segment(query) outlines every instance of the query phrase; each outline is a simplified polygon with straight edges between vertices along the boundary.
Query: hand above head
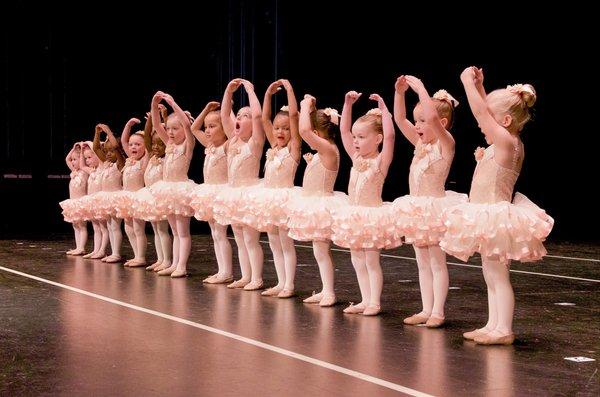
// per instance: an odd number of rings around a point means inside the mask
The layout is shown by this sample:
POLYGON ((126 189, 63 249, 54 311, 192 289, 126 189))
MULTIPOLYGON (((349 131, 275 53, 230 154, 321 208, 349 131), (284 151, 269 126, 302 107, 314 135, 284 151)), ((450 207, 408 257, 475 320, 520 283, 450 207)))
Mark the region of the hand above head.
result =
POLYGON ((406 92, 408 90, 409 86, 406 80, 406 76, 402 75, 397 78, 395 85, 395 88, 396 92, 401 94, 406 92))
POLYGON ((280 79, 279 81, 286 91, 288 91, 292 90, 292 87, 290 81, 286 79, 280 79))
POLYGON ((302 109, 303 108, 308 108, 311 112, 315 109, 316 105, 316 98, 311 95, 307 94, 306 94, 300 104, 302 109))
POLYGON ((275 94, 276 93, 281 90, 281 86, 283 85, 282 80, 278 80, 272 83, 271 83, 267 89, 267 93, 271 95, 275 94))
POLYGON ((425 89, 424 85, 421 80, 414 76, 408 75, 406 77, 405 75, 406 82, 412 90, 418 93, 419 92, 425 89))
POLYGON ((140 124, 140 120, 136 118, 132 118, 126 123, 126 127, 130 127, 136 124, 140 124))
POLYGON ((476 79, 476 71, 477 67, 470 66, 466 68, 463 71, 460 76, 462 82, 465 83, 474 83, 476 79))
POLYGON ((242 79, 236 78, 229 82, 226 88, 226 92, 232 93, 238 90, 239 88, 242 84, 242 79))
POLYGON ((345 103, 351 105, 355 103, 360 97, 362 94, 355 91, 350 91, 346 93, 345 98, 345 103))
POLYGON ((157 105, 163 100, 164 94, 162 91, 157 91, 154 95, 152 99, 152 103, 157 105))
POLYGON ((374 93, 370 95, 369 98, 371 100, 377 101, 378 105, 378 108, 383 111, 383 110, 387 109, 387 107, 383 99, 379 94, 374 93))
POLYGON ((252 83, 250 81, 243 79, 241 79, 241 82, 245 89, 247 93, 248 92, 254 91, 254 87, 252 83))
POLYGON ((220 103, 216 101, 212 101, 207 103, 204 110, 207 112, 215 111, 216 110, 220 108, 220 103))
POLYGON ((474 68, 475 81, 474 79, 475 84, 482 85, 483 85, 484 78, 483 69, 481 68, 474 67, 473 70, 474 68))

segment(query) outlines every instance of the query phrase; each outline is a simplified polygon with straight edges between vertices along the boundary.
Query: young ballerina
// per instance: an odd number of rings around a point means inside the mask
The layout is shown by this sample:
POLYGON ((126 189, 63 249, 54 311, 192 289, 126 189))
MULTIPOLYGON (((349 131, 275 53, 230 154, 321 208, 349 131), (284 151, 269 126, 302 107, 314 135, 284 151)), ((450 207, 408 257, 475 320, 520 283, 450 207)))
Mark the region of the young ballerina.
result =
POLYGON ((158 135, 166 145, 166 153, 163 165, 163 180, 155 183, 149 188, 155 200, 156 213, 159 218, 166 216, 173 234, 173 256, 171 266, 158 272, 162 276, 170 276, 174 278, 187 276, 187 264, 191 249, 190 218, 195 213, 189 205, 189 195, 195 185, 187 176, 195 144, 195 139, 192 133, 190 120, 170 95, 159 91, 153 97, 151 107, 152 124, 158 135), (171 106, 174 112, 168 116, 166 127, 161 125, 159 103, 163 100, 171 106))
POLYGON ((86 221, 91 221, 94 233, 94 242, 93 251, 83 256, 83 258, 98 259, 103 259, 106 255, 106 251, 109 241, 108 229, 106 219, 103 215, 99 215, 99 203, 100 193, 102 189, 102 181, 104 169, 104 165, 100 163, 99 158, 93 150, 93 143, 89 141, 82 143, 83 158, 81 160, 81 168, 88 173, 87 190, 87 195, 82 198, 82 206, 84 213, 83 219, 86 221))
MULTIPOLYGON (((169 224, 166 215, 161 215, 157 213, 154 203, 154 197, 150 191, 150 187, 157 182, 163 179, 163 165, 166 147, 165 144, 153 128, 151 113, 148 111, 144 131, 144 140, 145 150, 152 155, 149 160, 144 173, 144 183, 145 187, 137 191, 135 198, 135 203, 134 218, 143 219, 151 223, 154 235, 154 243, 157 256, 157 261, 145 269, 157 272, 169 268, 172 262, 172 241, 169 232, 169 224)), ((159 110, 161 115, 162 123, 166 123, 168 115, 165 105, 159 104, 159 110)))
POLYGON ((282 298, 288 298, 294 296, 294 284, 296 265, 296 253, 293 239, 288 236, 286 207, 289 197, 293 192, 294 180, 301 153, 301 142, 298 123, 299 117, 297 104, 293 89, 289 81, 281 79, 271 84, 266 91, 263 104, 262 121, 266 136, 271 147, 266 154, 265 172, 263 182, 255 187, 248 189, 247 195, 248 201, 248 209, 245 220, 249 225, 262 232, 267 232, 278 281, 277 285, 262 292, 262 296, 276 296, 282 298), (282 108, 271 122, 271 96, 283 88, 287 91, 288 105, 282 108))
POLYGON ((259 240, 260 232, 244 222, 244 218, 247 213, 247 198, 245 194, 246 188, 257 184, 261 157, 265 138, 261 118, 261 108, 253 86, 249 81, 241 79, 234 79, 228 84, 223 97, 221 109, 221 120, 225 134, 229 137, 227 157, 228 167, 228 184, 217 196, 215 200, 214 212, 215 220, 222 225, 231 224, 236 242, 241 271, 241 278, 228 285, 228 288, 242 288, 248 291, 263 289, 262 271, 263 267, 263 252, 259 240), (243 84, 249 99, 250 107, 244 107, 239 110, 235 120, 231 117, 233 93, 243 84))
POLYGON ((140 120, 136 118, 132 118, 126 123, 121 136, 121 143, 127 155, 124 167, 122 171, 123 177, 123 190, 115 197, 116 215, 119 218, 124 219, 125 227, 125 231, 134 253, 134 258, 125 262, 123 266, 136 267, 146 266, 146 252, 147 240, 145 232, 145 220, 135 216, 136 200, 136 192, 144 187, 144 174, 148 164, 149 156, 144 144, 144 131, 139 131, 131 135, 131 127, 136 124, 140 124, 140 120))
POLYGON ((88 175, 86 171, 81 168, 81 159, 83 156, 82 142, 77 142, 70 151, 66 158, 66 163, 71 172, 69 186, 69 199, 59 202, 65 221, 73 224, 76 248, 66 252, 67 255, 84 255, 88 236, 87 229, 87 222, 83 220, 84 216, 82 209, 82 202, 81 198, 85 196, 87 192, 87 183, 88 175))
POLYGON ((120 143, 116 138, 108 126, 104 124, 97 124, 93 144, 93 149, 99 159, 103 162, 102 181, 102 188, 98 195, 98 207, 97 218, 106 219, 111 249, 111 255, 107 257, 102 258, 102 262, 113 263, 122 262, 120 253, 122 242, 121 219, 116 217, 115 198, 122 189, 122 171, 125 161, 120 143), (102 133, 106 133, 107 137, 105 142, 101 143, 100 138, 102 133))
POLYGON ((308 164, 304 174, 302 187, 299 193, 290 198, 287 204, 289 236, 296 240, 303 241, 312 241, 314 255, 318 265, 322 283, 322 290, 308 298, 304 299, 304 303, 318 304, 323 307, 333 306, 336 302, 334 287, 334 269, 330 251, 332 230, 332 209, 343 205, 345 195, 333 191, 334 184, 338 173, 340 160, 338 148, 335 143, 335 136, 339 129, 339 116, 336 110, 329 108, 316 110, 316 98, 306 94, 301 103, 299 125, 299 132, 301 137, 317 154, 308 153, 303 156, 308 164))
POLYGON ((389 203, 383 203, 381 198, 384 181, 393 158, 395 134, 392 117, 381 97, 374 93, 368 98, 378 102, 378 108, 371 110, 361 117, 352 126, 352 107, 362 94, 352 91, 346 93, 340 126, 343 145, 353 163, 348 190, 347 204, 333 210, 332 240, 335 244, 351 250, 351 260, 357 276, 361 295, 361 302, 356 305, 352 304, 343 311, 349 314, 377 315, 381 309, 381 296, 383 284, 383 276, 380 264, 380 250, 393 248, 402 245, 401 236, 395 232, 394 220, 388 208, 389 203), (382 147, 381 153, 379 149, 380 143, 382 147))
POLYGON ((205 158, 203 168, 204 183, 199 185, 191 192, 190 203, 195 212, 195 219, 208 222, 213 240, 215 255, 217 260, 218 272, 206 278, 202 281, 210 284, 221 284, 233 282, 232 261, 232 248, 227 236, 227 226, 216 222, 213 215, 213 206, 215 198, 228 182, 227 165, 227 158, 228 138, 225 134, 221 120, 218 102, 209 102, 193 123, 191 129, 195 137, 205 148, 205 158), (204 123, 204 129, 201 128, 204 123))
POLYGON ((539 260, 546 254, 543 242, 553 227, 553 219, 519 192, 513 197, 513 189, 520 172, 524 157, 524 147, 520 137, 523 127, 530 119, 530 111, 536 100, 536 93, 531 85, 518 84, 486 94, 483 84, 483 73, 481 69, 468 66, 460 76, 465 89, 470 107, 489 145, 485 150, 478 148, 475 154, 477 164, 473 178, 468 202, 448 209, 444 215, 447 230, 440 244, 445 251, 465 261, 476 252, 481 253, 483 273, 488 293, 488 321, 484 327, 463 334, 464 338, 473 340, 479 344, 512 344, 515 338, 512 327, 514 312, 514 295, 510 281, 510 260, 518 260, 524 262, 539 260))
POLYGON ((419 281, 422 304, 422 311, 404 319, 404 323, 411 325, 424 324, 429 328, 441 327, 445 321, 444 308, 449 285, 446 255, 439 246, 439 241, 445 230, 442 218, 444 209, 466 200, 466 195, 444 190, 445 184, 455 152, 455 142, 450 132, 454 117, 454 109, 459 103, 444 90, 437 91, 431 99, 421 80, 411 76, 401 76, 396 80, 394 110, 395 120, 401 131, 408 141, 415 146, 414 156, 410 167, 409 178, 410 195, 397 198, 393 204, 393 211, 400 233, 404 235, 406 243, 413 244, 419 272, 419 281), (419 101, 413 110, 414 124, 406 118, 405 94, 410 86, 419 95, 419 101))

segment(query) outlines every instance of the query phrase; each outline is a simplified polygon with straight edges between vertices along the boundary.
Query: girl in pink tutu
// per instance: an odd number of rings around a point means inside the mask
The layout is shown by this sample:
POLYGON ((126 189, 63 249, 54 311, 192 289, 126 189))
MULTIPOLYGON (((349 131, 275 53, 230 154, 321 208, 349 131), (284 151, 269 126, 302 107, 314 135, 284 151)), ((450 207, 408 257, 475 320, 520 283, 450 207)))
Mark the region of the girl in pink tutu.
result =
POLYGON ((123 266, 135 267, 146 266, 146 261, 145 256, 146 252, 147 240, 145 232, 145 220, 135 217, 134 213, 136 208, 136 192, 144 187, 144 176, 145 170, 148 164, 149 157, 145 149, 144 142, 144 131, 139 131, 131 135, 131 127, 136 124, 140 124, 140 120, 136 118, 132 118, 126 123, 121 136, 121 142, 127 155, 124 167, 122 171, 123 175, 123 189, 120 195, 116 196, 116 203, 117 217, 124 219, 125 226, 125 230, 134 253, 134 258, 126 262, 123 266))
POLYGON ((312 241, 314 255, 318 265, 322 283, 321 291, 304 300, 305 303, 318 304, 323 307, 328 307, 337 303, 334 288, 334 269, 330 251, 332 231, 332 209, 344 205, 344 194, 332 191, 339 169, 339 152, 335 142, 335 136, 339 129, 339 116, 336 110, 329 108, 316 110, 316 98, 306 94, 301 103, 301 107, 299 123, 299 133, 302 138, 317 154, 308 153, 303 156, 308 164, 304 174, 302 187, 299 193, 293 195, 287 205, 289 236, 296 240, 303 241, 312 241))
POLYGON ((249 209, 245 221, 258 230, 267 232, 278 280, 277 285, 262 292, 262 296, 276 296, 282 298, 288 298, 294 295, 294 284, 296 264, 296 253, 293 239, 288 236, 286 206, 287 202, 293 191, 294 179, 300 158, 301 148, 301 142, 298 123, 299 116, 297 103, 292 86, 287 80, 278 80, 270 85, 266 91, 263 104, 262 121, 267 139, 271 147, 266 154, 265 173, 264 178, 259 185, 248 190, 247 196, 249 209), (271 96, 283 88, 287 91, 288 105, 282 108, 271 122, 271 96))
POLYGON ((449 285, 446 255, 439 246, 439 242, 445 230, 442 215, 444 209, 466 200, 466 195, 444 190, 444 186, 451 166, 455 151, 455 142, 449 130, 453 123, 454 109, 459 103, 444 90, 437 91, 431 99, 421 80, 411 76, 399 76, 395 86, 395 101, 394 110, 396 122, 406 139, 415 146, 414 156, 410 167, 409 178, 410 195, 400 197, 393 202, 393 211, 399 231, 405 236, 405 241, 412 244, 415 251, 419 274, 419 281, 422 303, 422 311, 404 319, 404 323, 411 325, 423 324, 431 328, 440 327, 445 321, 444 308, 449 285), (413 111, 415 123, 410 122, 406 117, 405 94, 410 86, 419 95, 419 101, 413 111))
POLYGON ((88 174, 87 187, 87 195, 81 198, 82 209, 84 214, 82 218, 86 221, 91 221, 94 233, 94 243, 92 252, 83 256, 83 258, 98 259, 104 258, 109 241, 108 229, 107 227, 106 218, 97 215, 99 193, 102 188, 102 179, 104 167, 93 150, 93 142, 87 141, 82 143, 83 161, 81 168, 88 174))
POLYGON ((369 98, 378 102, 378 108, 371 110, 361 117, 352 126, 352 106, 362 94, 352 91, 346 93, 340 128, 343 145, 353 164, 349 184, 347 201, 344 206, 333 210, 333 243, 351 250, 351 260, 357 275, 362 301, 356 305, 352 304, 343 311, 349 314, 362 314, 368 316, 376 315, 381 311, 380 301, 383 284, 383 277, 380 262, 380 250, 401 246, 401 236, 395 233, 394 221, 388 208, 389 203, 383 203, 381 198, 384 181, 393 158, 395 135, 392 117, 381 97, 372 93, 369 98), (381 153, 378 149, 382 143, 381 153))
POLYGON ((88 174, 82 167, 83 151, 81 142, 77 142, 72 148, 66 158, 66 163, 70 170, 69 195, 69 199, 60 202, 65 222, 72 223, 75 237, 76 248, 66 252, 67 255, 74 255, 76 256, 85 254, 85 247, 88 235, 87 228, 87 223, 84 219, 84 215, 82 209, 82 202, 81 198, 85 196, 87 192, 87 184, 88 174))
POLYGON ((153 184, 150 189, 155 201, 156 212, 158 219, 166 216, 173 234, 173 258, 171 266, 157 273, 162 276, 183 277, 187 275, 187 264, 191 248, 190 219, 194 212, 189 205, 189 195, 195 185, 187 176, 196 140, 191 132, 191 126, 189 118, 168 94, 159 91, 153 96, 151 108, 152 125, 166 146, 166 154, 163 164, 163 179, 153 184), (168 116, 166 127, 161 124, 159 104, 162 100, 166 101, 172 108, 174 112, 168 116))
MULTIPOLYGON (((157 261, 145 269, 157 272, 169 268, 172 263, 172 241, 169 232, 169 225, 166 215, 161 215, 157 213, 154 201, 154 197, 150 190, 151 186, 157 182, 163 179, 163 166, 166 148, 165 144, 153 128, 151 114, 147 113, 144 131, 144 143, 146 152, 151 154, 149 161, 144 173, 144 183, 145 187, 137 191, 135 198, 135 203, 134 218, 143 219, 150 222, 152 226, 154 234, 154 243, 157 256, 157 261)), ((158 105, 163 125, 166 121, 168 116, 166 107, 161 104, 158 105)))
POLYGON ((511 259, 526 262, 540 260, 546 253, 543 242, 553 227, 553 219, 519 192, 513 197, 513 189, 520 172, 524 157, 524 147, 520 137, 523 127, 530 119, 530 111, 536 100, 536 93, 531 85, 518 84, 486 94, 483 84, 483 73, 481 69, 468 66, 461 75, 470 107, 489 145, 485 150, 479 148, 475 153, 477 164, 473 178, 468 202, 448 209, 443 216, 448 229, 440 244, 445 251, 465 261, 476 252, 481 253, 483 273, 488 293, 488 321, 484 327, 462 334, 467 339, 472 339, 479 344, 512 344, 514 340, 512 325, 514 313, 514 295, 510 281, 509 269, 511 259))
POLYGON ((97 124, 93 144, 94 152, 103 163, 102 180, 102 187, 101 191, 97 193, 98 198, 97 203, 97 219, 105 219, 107 223, 109 237, 111 248, 111 255, 102 259, 103 262, 112 263, 122 262, 120 253, 122 242, 121 219, 116 217, 115 198, 122 189, 122 171, 125 161, 122 151, 121 145, 107 125, 103 124, 97 124), (105 133, 107 137, 106 141, 101 143, 100 138, 101 133, 105 133))
POLYGON ((241 79, 234 79, 228 85, 224 94, 221 110, 221 119, 224 131, 229 138, 227 155, 228 169, 228 185, 222 189, 215 199, 214 216, 216 221, 223 225, 231 224, 238 249, 238 255, 241 271, 241 278, 228 285, 229 288, 242 288, 246 290, 257 290, 263 287, 262 271, 263 267, 263 252, 259 242, 260 232, 243 221, 248 211, 248 202, 245 194, 247 187, 257 185, 261 156, 265 138, 261 118, 261 107, 252 85, 249 81, 241 79), (250 107, 244 107, 239 110, 235 119, 231 117, 233 93, 243 84, 249 99, 250 107))
POLYGON ((208 222, 213 240, 215 255, 217 260, 218 272, 206 278, 203 282, 213 284, 231 283, 233 279, 232 264, 232 248, 227 236, 227 226, 216 222, 213 215, 213 207, 215 198, 228 182, 227 165, 227 159, 228 137, 225 133, 222 125, 218 102, 209 102, 191 126, 192 132, 196 138, 205 148, 205 157, 203 169, 204 183, 197 186, 191 193, 191 206, 194 210, 196 219, 208 222))

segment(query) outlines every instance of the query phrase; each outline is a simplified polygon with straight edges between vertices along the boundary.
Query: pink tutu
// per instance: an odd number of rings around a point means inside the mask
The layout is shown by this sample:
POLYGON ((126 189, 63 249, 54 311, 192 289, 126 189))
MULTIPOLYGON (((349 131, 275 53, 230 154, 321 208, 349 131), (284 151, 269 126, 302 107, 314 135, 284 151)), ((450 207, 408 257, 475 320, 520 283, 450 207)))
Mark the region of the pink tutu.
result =
POLYGON ((442 217, 444 210, 467 201, 469 197, 465 194, 460 194, 453 191, 446 191, 445 197, 415 196, 408 195, 398 198, 392 203, 391 212, 391 216, 395 218, 395 222, 398 234, 405 236, 405 242, 420 247, 432 245, 438 245, 446 230, 442 217))
MULTIPOLYGON (((192 180, 179 182, 165 181, 161 180, 150 186, 149 190, 153 197, 154 205, 152 216, 158 219, 166 219, 168 215, 180 215, 190 217, 194 215, 194 211, 190 205, 190 194, 196 185, 192 180)), ((143 219, 149 220, 143 217, 143 219)))
POLYGON ((106 219, 109 217, 116 217, 117 213, 116 205, 117 201, 117 197, 121 195, 123 191, 120 190, 116 191, 101 191, 94 194, 95 198, 96 207, 95 212, 95 219, 106 219))
POLYGON ((329 195, 305 195, 301 187, 296 187, 292 189, 291 196, 288 202, 286 210, 288 217, 288 221, 287 226, 289 230, 289 236, 298 241, 331 240, 332 234, 332 223, 333 225, 332 211, 343 206, 347 201, 347 195, 340 192, 334 192, 329 195))
POLYGON ((225 184, 212 184, 204 183, 195 186, 195 187, 190 193, 190 205, 194 211, 194 217, 201 221, 208 221, 214 219, 214 209, 215 199, 222 190, 228 186, 225 184))
POLYGON ((374 207, 355 205, 350 204, 348 198, 345 198, 345 204, 338 208, 332 210, 332 217, 333 221, 332 228, 333 232, 332 236, 332 240, 336 245, 353 250, 374 249, 390 249, 402 245, 401 234, 397 233, 394 220, 390 211, 390 203, 384 203, 380 206, 374 207))
POLYGON ((152 222, 166 220, 168 215, 164 214, 160 214, 157 212, 157 208, 155 204, 155 198, 149 187, 145 187, 135 192, 133 199, 133 217, 137 219, 142 219, 146 221, 152 222))
POLYGON ((84 221, 86 217, 86 213, 83 200, 85 196, 75 199, 70 199, 64 200, 59 203, 62 209, 62 214, 66 222, 73 223, 84 221))
POLYGON ((541 259, 546 253, 543 242, 549 234, 553 227, 554 221, 546 212, 520 193, 516 193, 513 203, 505 201, 491 204, 463 203, 448 209, 444 212, 443 217, 447 230, 440 243, 443 250, 452 255, 466 262, 476 251, 484 257, 496 258, 504 263, 510 260, 517 260, 523 262, 529 262, 541 259))
POLYGON ((82 212, 83 220, 87 221, 96 220, 104 220, 108 218, 108 216, 104 210, 102 206, 102 196, 100 191, 95 193, 89 194, 81 198, 81 208, 82 212))
POLYGON ((138 191, 129 191, 123 190, 114 195, 114 205, 116 212, 116 217, 124 219, 129 218, 137 218, 135 212, 137 205, 137 201, 136 199, 138 191))
POLYGON ((227 185, 225 185, 215 197, 213 208, 213 216, 217 223, 224 225, 230 225, 244 224, 244 218, 249 209, 249 202, 246 191, 255 185, 248 186, 234 187, 227 185))
POLYGON ((268 232, 277 227, 287 227, 288 220, 287 207, 288 201, 292 196, 296 190, 295 188, 274 188, 264 187, 262 183, 246 190, 247 210, 242 218, 242 222, 262 232, 268 232))

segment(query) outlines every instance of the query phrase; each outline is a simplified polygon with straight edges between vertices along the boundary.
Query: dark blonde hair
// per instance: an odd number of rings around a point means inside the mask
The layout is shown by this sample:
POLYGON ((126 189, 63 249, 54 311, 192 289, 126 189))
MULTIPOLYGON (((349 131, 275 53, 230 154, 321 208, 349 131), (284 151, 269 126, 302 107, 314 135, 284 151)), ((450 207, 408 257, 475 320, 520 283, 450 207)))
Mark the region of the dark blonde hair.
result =
POLYGON ((318 131, 325 134, 328 140, 334 141, 339 130, 339 126, 331 121, 331 117, 326 114, 325 113, 324 109, 319 109, 310 113, 310 118, 312 127, 318 131))

